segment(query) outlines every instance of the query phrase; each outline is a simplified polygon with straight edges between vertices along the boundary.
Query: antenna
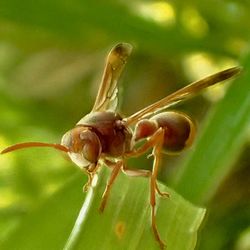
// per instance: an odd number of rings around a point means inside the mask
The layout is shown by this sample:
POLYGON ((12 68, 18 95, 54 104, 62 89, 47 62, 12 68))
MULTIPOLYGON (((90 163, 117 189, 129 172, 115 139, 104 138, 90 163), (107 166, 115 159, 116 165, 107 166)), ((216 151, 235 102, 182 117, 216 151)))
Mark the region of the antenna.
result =
POLYGON ((66 147, 60 144, 47 143, 37 142, 23 142, 25 143, 21 143, 15 144, 13 145, 8 147, 1 151, 1 154, 9 153, 10 152, 21 149, 33 147, 51 147, 64 152, 69 152, 69 149, 66 147))

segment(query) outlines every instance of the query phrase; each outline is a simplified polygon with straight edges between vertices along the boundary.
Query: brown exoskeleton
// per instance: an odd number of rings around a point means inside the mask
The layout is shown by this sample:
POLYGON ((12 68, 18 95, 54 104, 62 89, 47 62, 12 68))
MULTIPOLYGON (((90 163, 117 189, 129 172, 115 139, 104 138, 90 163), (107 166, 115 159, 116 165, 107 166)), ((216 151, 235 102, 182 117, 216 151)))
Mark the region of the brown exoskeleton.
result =
POLYGON ((162 152, 170 153, 175 152, 179 152, 191 145, 195 135, 195 127, 190 117, 183 113, 174 111, 162 111, 179 102, 196 94, 205 88, 214 84, 232 77, 240 72, 240 68, 236 67, 230 68, 193 83, 177 91, 128 117, 124 118, 119 115, 116 110, 117 106, 117 82, 123 70, 129 56, 132 50, 132 45, 125 43, 120 43, 111 50, 108 56, 102 80, 92 111, 81 119, 74 128, 63 135, 61 144, 54 144, 38 142, 29 142, 17 144, 4 149, 1 154, 23 148, 32 147, 53 147, 59 150, 66 152, 75 164, 87 172, 89 179, 84 188, 86 191, 91 184, 93 176, 103 163, 112 169, 110 178, 107 182, 107 184, 101 200, 100 211, 104 210, 111 187, 116 177, 121 170, 126 174, 130 176, 146 176, 150 178, 150 196, 152 227, 155 238, 163 249, 165 244, 161 239, 156 224, 155 206, 156 198, 156 193, 166 198, 169 194, 160 191, 157 184, 157 175, 159 167, 160 156, 162 152), (126 158, 139 156, 147 152, 150 149, 152 149, 153 163, 152 171, 128 169, 125 164, 126 158), (138 146, 137 142, 143 139, 146 139, 142 146, 138 146))

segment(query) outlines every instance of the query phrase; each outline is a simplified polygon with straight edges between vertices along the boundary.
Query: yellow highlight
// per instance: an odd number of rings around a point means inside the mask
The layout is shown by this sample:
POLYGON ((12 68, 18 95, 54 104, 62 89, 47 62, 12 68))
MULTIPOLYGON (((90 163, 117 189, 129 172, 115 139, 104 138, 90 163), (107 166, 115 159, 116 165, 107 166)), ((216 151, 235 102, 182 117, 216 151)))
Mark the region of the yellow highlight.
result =
MULTIPOLYGON (((0 166, 1 168, 0 177, 4 179, 12 174, 15 159, 14 155, 11 154, 3 155, 0 154, 0 166)), ((14 202, 18 200, 18 195, 17 195, 11 191, 8 187, 1 187, 0 192, 0 198, 1 196, 0 203, 0 208, 4 208, 9 206, 10 205, 14 202)), ((5 148, 10 144, 5 138, 4 136, 0 135, 0 151, 5 148)))
POLYGON ((9 188, 7 187, 5 188, 1 188, 1 192, 0 193, 1 197, 0 202, 0 209, 3 209, 8 207, 12 205, 14 204, 12 203, 16 203, 18 202, 20 197, 14 192, 9 188))
POLYGON ((226 47, 230 50, 237 55, 240 54, 244 54, 248 53, 250 47, 248 41, 241 38, 232 37, 230 40, 229 38, 227 42, 226 40, 226 47))
POLYGON ((137 9, 141 15, 142 16, 147 19, 151 20, 161 25, 166 26, 170 26, 174 24, 175 22, 175 11, 172 5, 169 3, 165 1, 156 1, 158 2, 144 3, 140 3, 137 7, 137 9))
POLYGON ((190 34, 198 38, 201 38, 205 36, 208 32, 209 28, 207 23, 198 12, 195 8, 189 7, 185 9, 184 9, 182 13, 182 23, 184 27, 190 34))
MULTIPOLYGON (((14 162, 14 155, 9 154, 3 155, 0 154, 0 161, 1 171, 10 171, 10 168, 13 166, 14 162)), ((0 151, 1 151, 5 148, 11 144, 9 143, 8 142, 4 137, 0 135, 0 151)))

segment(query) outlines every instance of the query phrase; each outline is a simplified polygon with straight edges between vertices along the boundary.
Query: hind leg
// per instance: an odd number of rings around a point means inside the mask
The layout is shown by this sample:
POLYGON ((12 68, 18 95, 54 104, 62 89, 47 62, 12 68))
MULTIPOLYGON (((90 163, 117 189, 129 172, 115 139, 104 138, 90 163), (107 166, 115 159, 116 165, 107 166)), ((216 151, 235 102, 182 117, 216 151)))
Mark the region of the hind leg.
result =
POLYGON ((151 214, 151 218, 152 228, 154 235, 155 238, 159 244, 161 249, 165 249, 165 244, 163 240, 161 238, 157 228, 156 219, 156 193, 157 193, 161 196, 165 197, 169 197, 169 194, 166 192, 161 192, 157 184, 157 177, 160 163, 161 153, 162 148, 164 139, 164 130, 160 127, 148 140, 145 144, 138 148, 133 150, 127 154, 125 155, 128 157, 135 157, 139 156, 147 151, 151 148, 153 148, 152 155, 154 158, 153 166, 152 171, 142 170, 135 170, 125 169, 125 173, 130 175, 131 176, 146 176, 150 177, 150 196, 151 214))
POLYGON ((162 241, 157 228, 156 219, 156 214, 155 210, 156 202, 156 193, 157 191, 160 195, 165 197, 170 195, 167 193, 161 193, 157 185, 157 178, 160 162, 160 156, 162 148, 164 137, 164 132, 165 131, 160 128, 157 132, 156 131, 157 135, 155 138, 155 145, 154 145, 152 154, 154 158, 152 173, 150 181, 150 195, 151 215, 152 229, 156 240, 157 240, 159 244, 161 249, 164 249, 165 245, 166 244, 162 241))

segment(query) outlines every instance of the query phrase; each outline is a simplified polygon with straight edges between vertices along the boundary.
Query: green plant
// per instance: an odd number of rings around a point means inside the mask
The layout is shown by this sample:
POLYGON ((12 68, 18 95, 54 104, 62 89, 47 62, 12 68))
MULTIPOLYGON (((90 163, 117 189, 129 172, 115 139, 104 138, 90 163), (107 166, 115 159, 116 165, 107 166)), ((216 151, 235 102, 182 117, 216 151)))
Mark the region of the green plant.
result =
MULTIPOLYGON (((182 228, 179 222, 184 214, 172 214, 176 203, 188 206, 183 211, 192 211, 197 228, 205 210, 195 208, 180 197, 182 196, 200 207, 206 207, 209 215, 203 224, 197 249, 240 249, 240 239, 249 226, 249 170, 249 112, 250 108, 249 87, 249 12, 250 6, 248 2, 218 1, 159 1, 161 8, 172 15, 170 19, 158 19, 153 14, 154 7, 150 1, 136 1, 128 4, 123 1, 45 1, 12 1, 2 0, 0 4, 0 143, 1 149, 13 143, 30 140, 50 142, 59 142, 61 135, 90 110, 94 99, 98 75, 102 70, 103 58, 112 45, 122 41, 133 43, 136 49, 126 68, 121 84, 124 88, 121 92, 122 108, 125 114, 130 114, 164 96, 181 85, 200 78, 196 75, 204 70, 200 57, 205 58, 208 66, 202 73, 207 74, 207 68, 214 72, 226 67, 241 64, 244 72, 230 86, 225 97, 210 109, 210 103, 200 96, 181 108, 199 120, 197 143, 175 165, 171 157, 162 162, 162 175, 158 177, 167 185, 171 186, 172 199, 168 200, 159 199, 159 209, 157 218, 162 234, 171 227, 165 236, 170 250, 173 238, 169 235, 176 232, 173 228, 182 228), (198 63, 192 64, 189 59, 194 57, 198 63), (145 8, 151 10, 145 15, 145 8)), ((45 249, 60 249, 64 247, 71 233, 85 198, 81 189, 87 178, 55 152, 32 149, 0 158, 0 248, 14 247, 21 249, 31 249, 42 240, 45 249)), ((103 223, 112 211, 123 211, 125 217, 130 217, 129 204, 124 202, 120 208, 115 201, 117 195, 124 195, 126 201, 129 188, 133 190, 133 198, 138 197, 138 209, 145 209, 145 217, 139 217, 141 225, 146 220, 145 230, 146 240, 144 244, 153 244, 148 214, 148 192, 147 179, 140 178, 128 179, 121 175, 111 195, 107 209, 103 215, 97 214, 98 202, 107 173, 105 169, 101 174, 94 194, 90 212, 83 230, 87 238, 77 238, 75 249, 85 244, 97 243, 94 234, 95 230, 102 230, 98 223, 103 223), (126 186, 121 194, 119 187, 119 183, 126 186), (134 189, 143 194, 136 196, 134 189), (89 230, 85 233, 85 226, 90 226, 89 230)), ((130 162, 133 166, 150 168, 151 163, 143 158, 130 162)), ((128 226, 132 226, 131 219, 124 220, 128 226)), ((123 222, 118 227, 122 234, 123 222)), ((190 240, 195 240, 196 229, 190 240)), ((112 243, 117 243, 117 239, 112 238, 112 243)), ((138 236, 142 231, 136 230, 138 236)))

